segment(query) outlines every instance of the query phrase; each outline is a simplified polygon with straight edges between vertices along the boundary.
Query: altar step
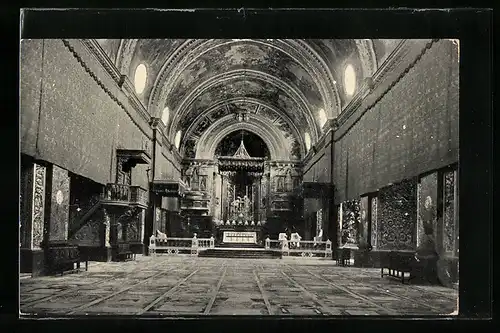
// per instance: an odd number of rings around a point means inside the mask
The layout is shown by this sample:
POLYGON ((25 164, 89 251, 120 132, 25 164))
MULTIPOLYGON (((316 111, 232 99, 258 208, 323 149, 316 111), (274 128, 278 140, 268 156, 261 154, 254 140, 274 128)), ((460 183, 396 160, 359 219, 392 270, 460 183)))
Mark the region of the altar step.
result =
POLYGON ((276 251, 268 250, 261 248, 223 248, 219 247, 219 248, 208 249, 200 251, 198 255, 200 257, 226 258, 243 258, 266 259, 279 259, 283 256, 280 251, 276 251))
POLYGON ((216 248, 246 248, 244 249, 249 248, 253 249, 256 248, 260 249, 264 249, 264 246, 262 245, 257 244, 253 243, 221 243, 217 245, 216 244, 216 248))

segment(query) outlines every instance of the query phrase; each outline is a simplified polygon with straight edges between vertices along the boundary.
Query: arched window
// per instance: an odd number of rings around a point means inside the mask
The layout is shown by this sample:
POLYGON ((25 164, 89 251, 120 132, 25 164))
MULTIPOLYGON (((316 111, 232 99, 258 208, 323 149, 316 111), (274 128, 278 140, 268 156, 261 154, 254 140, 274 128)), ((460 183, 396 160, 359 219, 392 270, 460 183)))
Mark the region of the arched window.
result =
POLYGON ((176 134, 174 139, 174 143, 177 149, 179 149, 181 140, 181 137, 182 133, 180 129, 176 134))
POLYGON ((134 82, 135 90, 137 94, 141 94, 144 90, 146 85, 147 77, 147 73, 146 66, 143 64, 139 64, 136 69, 135 73, 134 82))
POLYGON ((356 89, 356 74, 354 68, 354 67, 350 64, 346 66, 344 73, 344 84, 345 92, 349 95, 353 95, 356 89))
POLYGON ((304 136, 305 144, 307 152, 308 151, 310 150, 311 146, 311 139, 309 133, 306 132, 304 136))
POLYGON ((164 124, 165 125, 169 124, 168 123, 170 111, 168 107, 165 107, 162 113, 161 119, 164 124))
POLYGON ((327 121, 327 117, 326 113, 324 109, 320 109, 318 113, 319 123, 320 127, 323 128, 327 121))

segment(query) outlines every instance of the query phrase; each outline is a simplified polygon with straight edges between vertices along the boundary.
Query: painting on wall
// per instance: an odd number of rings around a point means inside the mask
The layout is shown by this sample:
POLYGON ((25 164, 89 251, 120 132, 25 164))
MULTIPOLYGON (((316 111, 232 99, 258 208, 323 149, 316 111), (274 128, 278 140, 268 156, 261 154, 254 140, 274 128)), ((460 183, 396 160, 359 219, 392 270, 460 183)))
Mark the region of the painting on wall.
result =
POLYGON ((371 208, 371 243, 372 249, 376 249, 378 245, 377 243, 378 239, 378 220, 377 216, 378 212, 377 213, 378 207, 378 198, 376 197, 372 197, 370 202, 371 208))
POLYGON ((437 171, 433 173, 421 178, 418 184, 417 194, 418 198, 417 230, 417 246, 420 245, 423 238, 424 230, 424 225, 430 225, 434 231, 434 236, 436 236, 437 216, 437 188, 438 176, 437 171))
POLYGON ((342 238, 341 239, 342 245, 357 245, 358 241, 360 220, 360 200, 353 200, 342 203, 342 231, 341 229, 342 238))
POLYGON ((416 196, 417 188, 417 183, 416 179, 409 179, 393 185, 383 188, 379 191, 378 202, 379 233, 378 238, 378 248, 384 250, 413 250, 416 248, 414 240, 414 235, 416 230, 417 210, 416 196))
POLYGON ((444 206, 443 227, 443 248, 445 252, 450 253, 455 253, 455 208, 456 204, 455 191, 456 193, 455 183, 456 171, 450 171, 444 173, 444 198, 443 202, 444 206))
POLYGON ((358 240, 359 238, 359 246, 362 247, 367 247, 369 244, 369 233, 368 235, 369 227, 368 213, 369 209, 369 201, 367 196, 365 196, 361 198, 360 203, 360 218, 359 235, 358 240))

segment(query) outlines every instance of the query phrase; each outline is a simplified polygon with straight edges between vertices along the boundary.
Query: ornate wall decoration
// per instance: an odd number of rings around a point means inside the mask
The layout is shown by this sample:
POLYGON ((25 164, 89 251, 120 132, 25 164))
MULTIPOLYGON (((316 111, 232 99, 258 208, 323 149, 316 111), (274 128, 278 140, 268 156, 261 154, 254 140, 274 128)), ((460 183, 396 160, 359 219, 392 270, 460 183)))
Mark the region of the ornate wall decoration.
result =
POLYGON ((321 233, 323 229, 323 209, 319 209, 316 214, 316 236, 319 236, 321 233))
POLYGON ((443 238, 443 247, 445 251, 449 253, 454 252, 455 246, 455 207, 456 203, 455 198, 455 171, 450 171, 445 173, 444 174, 444 215, 443 238))
POLYGON ((46 172, 51 172, 51 187, 47 186, 47 190, 49 191, 48 196, 50 199, 50 217, 46 220, 50 220, 50 224, 48 228, 49 238, 50 241, 66 240, 68 236, 69 203, 70 187, 70 181, 67 170, 60 168, 54 165, 46 172))
POLYGON ((108 212, 104 209, 103 208, 104 224, 104 228, 105 232, 104 237, 104 242, 106 247, 110 247, 110 242, 111 222, 111 218, 108 212))
POLYGON ((360 203, 360 219, 359 234, 358 238, 360 246, 367 246, 369 241, 369 233, 368 235, 369 225, 370 221, 368 220, 369 206, 369 197, 365 196, 361 198, 360 203))
POLYGON ((400 183, 381 189, 378 198, 378 217, 379 223, 378 248, 385 250, 414 250, 415 246, 414 237, 416 229, 417 209, 416 199, 417 189, 417 184, 416 179, 404 181, 400 183))
POLYGON ((44 234, 44 220, 45 190, 45 186, 46 168, 38 164, 34 164, 35 171, 34 180, 33 210, 32 216, 33 248, 39 248, 43 240, 44 234))
POLYGON ((376 249, 378 246, 378 235, 379 231, 378 220, 378 199, 377 197, 373 197, 372 199, 371 197, 371 222, 372 226, 371 239, 371 244, 373 249, 376 249))
MULTIPOLYGON (((98 245, 101 243, 100 238, 100 234, 101 224, 100 219, 96 218, 88 221, 85 225, 76 232, 73 239, 80 241, 82 245, 98 245)), ((108 247, 109 245, 109 234, 108 236, 108 247)))
POLYGON ((420 179, 417 192, 418 200, 417 230, 417 246, 419 246, 424 234, 424 225, 431 225, 434 231, 434 236, 436 236, 437 228, 437 190, 438 174, 435 172, 420 179))
POLYGON ((360 223, 360 204, 359 200, 354 200, 350 201, 347 201, 342 204, 342 229, 341 244, 358 244, 358 230, 360 223))

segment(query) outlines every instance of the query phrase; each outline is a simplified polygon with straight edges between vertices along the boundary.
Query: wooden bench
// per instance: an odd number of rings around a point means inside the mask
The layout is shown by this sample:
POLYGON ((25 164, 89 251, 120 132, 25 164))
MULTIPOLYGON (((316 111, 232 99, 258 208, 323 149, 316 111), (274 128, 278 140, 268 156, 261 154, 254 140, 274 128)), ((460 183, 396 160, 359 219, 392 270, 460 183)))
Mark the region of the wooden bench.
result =
POLYGON ((112 257, 114 261, 122 261, 135 260, 136 256, 136 254, 131 251, 130 248, 130 244, 126 242, 122 242, 124 243, 119 243, 114 245, 112 248, 112 257))
POLYGON ((85 271, 89 270, 88 269, 88 260, 80 257, 78 246, 64 243, 57 243, 53 244, 49 244, 46 248, 47 268, 47 274, 56 274, 60 273, 62 275, 69 272, 79 272, 81 268, 81 262, 85 262, 85 271))
POLYGON ((410 252, 390 251, 387 257, 382 260, 381 267, 381 277, 384 277, 384 268, 388 270, 388 273, 386 275, 397 278, 400 278, 402 283, 406 282, 405 281, 405 273, 410 273, 409 281, 412 277, 413 266, 414 258, 414 252, 410 252))

